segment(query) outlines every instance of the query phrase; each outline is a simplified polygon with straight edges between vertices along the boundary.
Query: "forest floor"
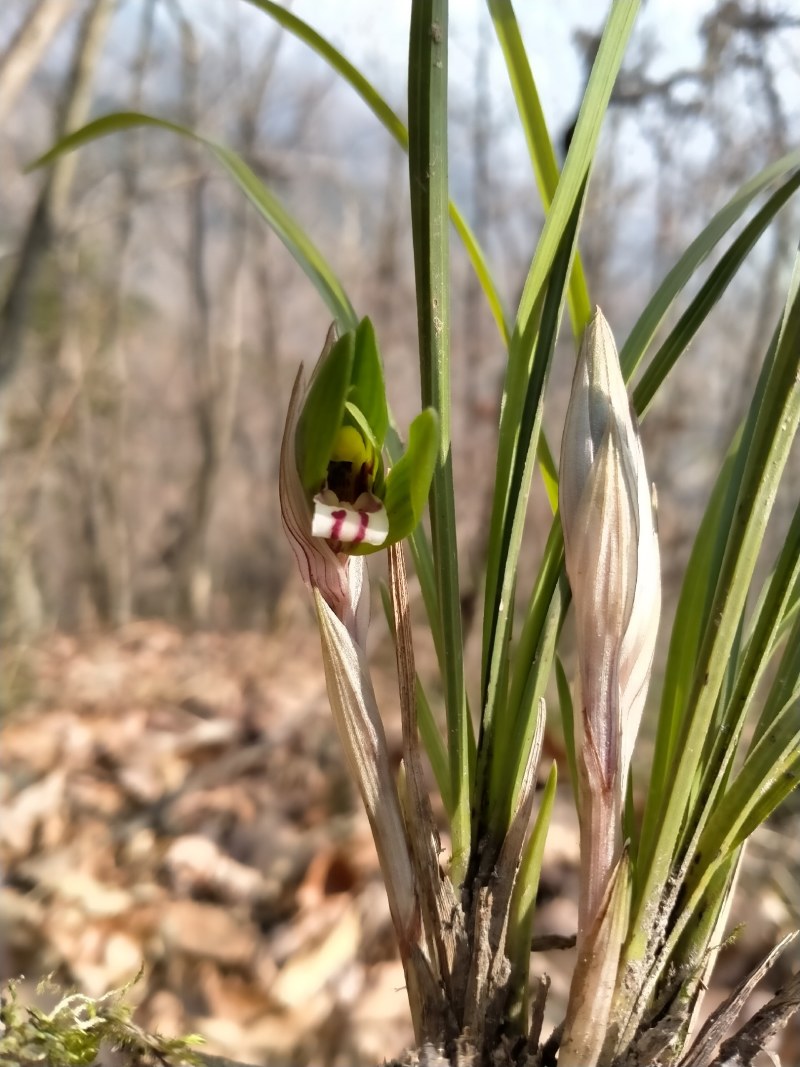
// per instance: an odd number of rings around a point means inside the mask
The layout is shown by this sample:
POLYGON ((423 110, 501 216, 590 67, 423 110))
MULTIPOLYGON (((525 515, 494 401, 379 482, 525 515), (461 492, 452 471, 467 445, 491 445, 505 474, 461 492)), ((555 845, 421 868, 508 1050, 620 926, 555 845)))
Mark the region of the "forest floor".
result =
MULTIPOLYGON (((142 1026, 169 1036, 200 1032, 208 1050, 254 1064, 351 1065, 378 1063, 412 1043, 403 980, 369 827, 347 778, 327 703, 315 634, 304 623, 278 635, 185 633, 161 623, 135 623, 117 632, 79 637, 57 634, 25 647, 8 648, 0 660, 3 710, 0 752, 0 866, 0 981, 24 974, 22 995, 31 995, 43 974, 96 997, 144 972, 129 994, 142 1026)), ((770 829, 760 836, 732 921, 748 920, 734 948, 723 951, 709 1003, 711 1007, 798 920, 791 907, 792 890, 783 885, 787 836, 770 829)), ((568 934, 575 932, 578 844, 568 784, 560 792, 545 862, 535 933, 568 934)), ((563 1011, 573 953, 557 952, 535 957, 535 965, 552 977, 548 1023, 556 1023, 563 1011)), ((399 728, 389 664, 379 664, 374 677, 391 747, 399 758, 399 728)), ((800 1029, 784 1036, 783 1063, 800 1063, 800 1029)), ((773 974, 773 987, 798 962, 796 953, 773 974)))

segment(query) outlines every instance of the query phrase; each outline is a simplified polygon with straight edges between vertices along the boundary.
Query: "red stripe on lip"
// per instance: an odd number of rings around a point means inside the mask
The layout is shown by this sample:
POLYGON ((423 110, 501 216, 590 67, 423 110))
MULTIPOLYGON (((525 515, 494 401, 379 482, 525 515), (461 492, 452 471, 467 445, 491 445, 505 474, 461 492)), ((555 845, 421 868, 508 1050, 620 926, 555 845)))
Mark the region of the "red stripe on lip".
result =
POLYGON ((331 512, 331 516, 334 520, 330 540, 339 540, 343 526, 347 516, 346 510, 343 509, 331 512))
POLYGON ((352 542, 357 544, 363 541, 367 529, 369 524, 369 515, 364 511, 359 512, 360 526, 352 542))

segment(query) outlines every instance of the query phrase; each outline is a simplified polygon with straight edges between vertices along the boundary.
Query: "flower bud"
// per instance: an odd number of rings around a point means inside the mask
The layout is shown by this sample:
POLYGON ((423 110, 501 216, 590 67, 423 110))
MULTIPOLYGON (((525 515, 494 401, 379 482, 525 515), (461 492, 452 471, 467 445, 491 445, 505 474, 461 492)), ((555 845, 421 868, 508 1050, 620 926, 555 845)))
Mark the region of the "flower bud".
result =
POLYGON ((575 372, 562 443, 559 495, 567 571, 573 593, 579 662, 577 736, 582 866, 582 882, 579 927, 584 932, 591 925, 622 849, 621 818, 629 765, 650 679, 661 601, 658 545, 651 496, 636 418, 630 407, 613 337, 601 310, 597 309, 584 335, 575 372))

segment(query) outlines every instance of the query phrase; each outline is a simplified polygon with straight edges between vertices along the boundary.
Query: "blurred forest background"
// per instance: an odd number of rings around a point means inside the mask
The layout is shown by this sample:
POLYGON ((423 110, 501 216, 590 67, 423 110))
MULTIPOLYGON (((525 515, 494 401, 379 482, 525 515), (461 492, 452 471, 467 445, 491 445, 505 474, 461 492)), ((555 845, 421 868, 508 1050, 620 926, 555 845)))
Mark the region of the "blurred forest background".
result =
MULTIPOLYGON (((23 169, 62 134, 112 109, 142 110, 181 122, 237 150, 302 223, 339 273, 358 313, 371 315, 384 354, 390 400, 402 428, 419 407, 413 272, 405 158, 361 102, 313 55, 240 0, 4 0, 0 11, 0 684, 7 719, 1 795, 11 814, 3 839, 6 923, 17 932, 4 971, 64 969, 67 978, 97 992, 135 971, 154 934, 132 935, 131 907, 165 907, 160 890, 184 910, 157 934, 172 954, 148 985, 149 1021, 180 1029, 200 1017, 238 1018, 220 975, 262 984, 264 1004, 282 1003, 275 981, 296 949, 269 940, 314 899, 374 881, 374 865, 330 844, 330 817, 348 807, 327 718, 314 634, 278 516, 277 468, 285 405, 299 363, 316 361, 330 314, 276 237, 202 149, 163 132, 142 131, 106 139, 33 174, 23 169), (192 995, 186 973, 167 974, 180 950, 196 960, 174 929, 207 929, 211 917, 186 911, 217 906, 216 923, 241 909, 247 931, 239 959, 230 929, 199 938, 229 946, 192 995), (77 917, 52 919, 65 869, 83 871, 77 917), (149 871, 152 898, 109 901, 100 892, 127 892, 137 862, 149 871), (98 893, 99 934, 87 949, 85 898, 98 893), (123 916, 113 933, 124 966, 107 963, 111 916, 123 916), (251 783, 235 803, 221 797, 232 779, 251 783), (265 890, 276 855, 286 863, 265 890), (272 946, 253 958, 253 936, 272 946), (312 719, 324 741, 303 732, 312 719)), ((700 0, 680 5, 647 3, 613 100, 589 197, 582 249, 590 290, 622 343, 644 302, 686 245, 740 184, 798 144, 800 133, 800 16, 778 0, 700 0), (671 19, 686 30, 664 34, 671 19)), ((798 233, 798 204, 790 202, 734 283, 649 413, 643 429, 649 472, 657 487, 668 617, 710 483, 746 407, 782 301, 798 233)), ((514 309, 543 219, 489 18, 475 3, 452 4, 451 187, 487 252, 509 308, 514 309)), ((503 367, 503 347, 457 238, 452 237, 454 452, 465 622, 468 632, 480 590, 503 367)), ((606 5, 564 4, 519 13, 563 155, 606 5)), ((292 7, 332 36, 403 115, 406 3, 378 19, 370 3, 353 0, 337 37, 335 2, 321 0, 292 7)), ((575 348, 565 335, 554 368, 546 428, 556 455, 575 348)), ((549 523, 546 499, 535 495, 521 593, 529 588, 549 523)), ((800 492, 800 457, 795 454, 776 513, 773 549, 800 492)), ((241 1032, 217 1042, 247 1059, 241 1032)), ((375 634, 376 654, 389 664, 388 639, 375 634)), ((373 963, 393 953, 361 949, 373 963)))
MULTIPOLYGON (((386 361, 391 396, 402 427, 416 406, 414 298, 404 158, 371 115, 319 60, 242 2, 7 0, 0 13, 0 168, 0 375, 2 379, 2 627, 6 638, 156 617, 218 627, 271 626, 292 572, 277 516, 276 469, 284 406, 298 362, 316 360, 330 316, 279 242, 207 155, 173 136, 149 131, 114 137, 66 158, 49 172, 23 173, 23 167, 63 132, 109 110, 128 108, 177 119, 236 149, 290 208, 334 264, 359 311, 373 317, 386 361)), ((670 56, 660 51, 658 18, 646 6, 636 44, 615 94, 600 169, 593 182, 583 250, 593 299, 602 305, 621 342, 644 300, 694 234, 740 183, 796 144, 800 119, 800 20, 758 4, 710 4, 697 21, 697 39, 670 56)), ((648 454, 659 489, 668 580, 678 574, 708 479, 747 401, 782 295, 797 230, 790 206, 697 342, 695 363, 680 373, 646 422, 648 454)), ((452 189, 488 252, 513 309, 542 221, 508 91, 490 91, 503 77, 488 18, 473 12, 465 26, 455 5, 453 33, 462 76, 452 82, 452 189)), ((455 455, 465 583, 478 581, 502 369, 502 347, 458 243, 453 239, 455 455)), ((575 26, 574 54, 561 57, 573 89, 558 104, 565 136, 596 41, 597 23, 575 26)), ((561 391, 571 372, 567 342, 554 389, 550 438, 558 447, 561 391)), ((389 101, 402 113, 404 85, 380 85, 381 68, 372 72, 389 101)), ((361 48, 382 37, 380 26, 365 25, 361 48)))

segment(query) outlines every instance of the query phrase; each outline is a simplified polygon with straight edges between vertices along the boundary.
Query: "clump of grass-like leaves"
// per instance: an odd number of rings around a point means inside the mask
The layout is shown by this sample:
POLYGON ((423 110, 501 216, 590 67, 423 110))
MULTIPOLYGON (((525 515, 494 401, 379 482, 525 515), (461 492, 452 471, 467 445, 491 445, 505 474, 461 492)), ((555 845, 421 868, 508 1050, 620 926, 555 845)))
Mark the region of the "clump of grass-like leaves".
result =
POLYGON ((516 313, 508 316, 482 250, 449 194, 447 164, 447 0, 413 0, 410 30, 407 127, 347 59, 296 15, 269 0, 249 1, 326 59, 408 153, 423 408, 402 445, 389 416, 378 344, 369 321, 358 316, 334 270, 298 223, 235 153, 173 122, 131 112, 105 116, 63 139, 40 163, 111 132, 150 125, 206 144, 303 267, 337 322, 308 385, 298 375, 283 441, 280 486, 283 521, 317 612, 331 707, 373 829, 401 954, 417 1041, 440 1049, 453 1061, 572 1065, 745 1063, 800 1003, 796 979, 733 1038, 723 1042, 750 990, 772 960, 773 953, 697 1033, 693 1027, 723 932, 745 841, 796 785, 800 771, 800 507, 763 586, 755 584, 756 563, 800 418, 800 259, 795 266, 746 417, 730 443, 689 559, 666 657, 655 749, 648 775, 637 767, 637 785, 648 782, 642 818, 630 802, 630 767, 653 662, 660 607, 659 550, 638 423, 764 230, 800 185, 800 151, 776 161, 741 187, 686 249, 643 309, 618 355, 610 325, 593 307, 576 244, 603 119, 637 13, 637 0, 613 0, 564 166, 559 170, 511 0, 487 0, 532 158, 545 217, 516 313), (464 673, 450 432, 449 218, 453 221, 484 291, 508 354, 486 563, 480 692, 467 701, 464 673), (581 880, 577 961, 564 1024, 541 1040, 548 978, 531 971, 530 945, 543 850, 556 786, 554 766, 536 807, 536 781, 545 718, 544 693, 555 674, 581 830, 581 880), (366 553, 389 549, 388 611, 397 649, 404 760, 399 778, 393 774, 367 661, 369 602, 366 553), (541 426, 547 383, 565 305, 578 355, 558 471, 541 426), (415 671, 402 541, 408 541, 438 657, 444 698, 444 734, 415 671), (538 464, 555 515, 538 576, 531 590, 517 590, 518 564, 530 488, 538 464), (427 753, 448 816, 451 852, 447 873, 440 872, 438 837, 423 779, 422 752, 427 753), (572 602, 578 638, 579 676, 572 692, 558 655, 560 632, 572 602), (717 262, 672 328, 655 341, 674 304, 712 252, 717 262), (725 247, 731 230, 758 201, 759 208, 725 247), (510 610, 521 594, 526 606, 520 619, 510 610), (431 534, 419 522, 427 502, 431 534))

